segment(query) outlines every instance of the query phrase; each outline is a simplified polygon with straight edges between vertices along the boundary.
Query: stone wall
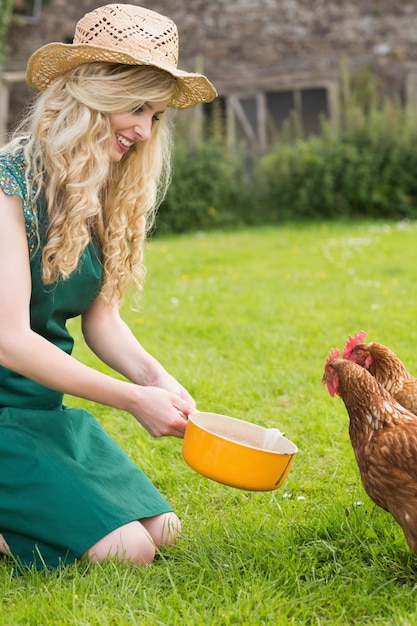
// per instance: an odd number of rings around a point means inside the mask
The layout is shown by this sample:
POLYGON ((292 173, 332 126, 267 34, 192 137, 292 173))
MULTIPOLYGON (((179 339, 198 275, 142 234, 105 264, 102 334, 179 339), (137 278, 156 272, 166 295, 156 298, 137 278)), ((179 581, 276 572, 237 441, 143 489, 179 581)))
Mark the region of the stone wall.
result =
MULTIPOLYGON (((199 54, 204 58, 205 73, 226 92, 237 84, 248 87, 260 77, 314 76, 332 77, 338 74, 341 55, 347 55, 354 66, 369 64, 396 84, 409 67, 417 66, 417 2, 404 0, 352 0, 175 0, 148 0, 145 6, 170 16, 177 22, 180 34, 180 63, 187 70, 193 70, 199 54)), ((76 21, 81 15, 103 3, 90 0, 50 0, 44 5, 39 24, 13 28, 9 36, 6 69, 20 70, 24 68, 27 59, 36 48, 50 41, 71 41, 76 21)))
MULTIPOLYGON (((352 69, 367 65, 384 79, 388 90, 399 92, 404 96, 408 76, 417 72, 417 0, 175 0, 147 0, 146 7, 170 15, 177 23, 180 35, 180 67, 191 71, 202 68, 216 86, 221 95, 284 88, 294 83, 337 80, 340 73, 341 58, 347 58, 352 69)), ((71 41, 76 22, 84 13, 104 3, 90 0, 48 0, 45 4, 38 24, 12 27, 8 41, 6 69, 16 71, 24 69, 28 58, 35 49, 50 41, 71 41)))

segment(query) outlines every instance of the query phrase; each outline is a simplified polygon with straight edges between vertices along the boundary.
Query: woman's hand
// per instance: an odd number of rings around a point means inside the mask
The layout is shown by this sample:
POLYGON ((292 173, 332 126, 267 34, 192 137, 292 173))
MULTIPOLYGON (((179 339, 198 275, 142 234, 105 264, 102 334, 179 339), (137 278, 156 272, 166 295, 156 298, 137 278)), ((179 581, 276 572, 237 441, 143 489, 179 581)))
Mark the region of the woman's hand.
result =
POLYGON ((192 405, 192 413, 196 408, 196 403, 193 397, 189 393, 172 375, 168 373, 165 369, 161 368, 154 380, 151 383, 151 385, 162 388, 175 394, 192 405))
POLYGON ((135 385, 132 388, 132 403, 128 410, 147 431, 154 437, 167 436, 183 437, 187 423, 187 416, 195 410, 195 403, 184 389, 185 395, 189 398, 184 398, 177 394, 157 386, 142 387, 135 385))

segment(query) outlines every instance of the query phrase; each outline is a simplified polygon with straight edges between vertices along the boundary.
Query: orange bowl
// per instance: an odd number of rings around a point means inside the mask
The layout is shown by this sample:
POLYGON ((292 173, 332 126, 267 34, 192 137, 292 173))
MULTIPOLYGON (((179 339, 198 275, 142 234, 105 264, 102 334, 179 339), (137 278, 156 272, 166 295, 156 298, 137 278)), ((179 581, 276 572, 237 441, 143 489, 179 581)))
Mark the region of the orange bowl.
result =
POLYGON ((278 489, 285 481, 298 450, 297 446, 288 439, 277 429, 265 428, 233 417, 207 412, 197 412, 189 415, 182 446, 182 455, 186 463, 193 469, 204 476, 223 484, 242 489, 257 491, 268 491, 278 489))

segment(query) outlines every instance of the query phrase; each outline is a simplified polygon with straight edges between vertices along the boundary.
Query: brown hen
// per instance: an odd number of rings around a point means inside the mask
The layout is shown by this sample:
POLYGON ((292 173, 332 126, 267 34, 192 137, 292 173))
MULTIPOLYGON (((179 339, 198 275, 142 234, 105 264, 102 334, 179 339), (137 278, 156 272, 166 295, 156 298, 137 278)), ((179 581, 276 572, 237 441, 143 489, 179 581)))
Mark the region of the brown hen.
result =
POLYGON ((390 512, 402 528, 410 549, 417 554, 417 417, 397 402, 366 369, 352 361, 339 358, 339 350, 333 350, 326 361, 323 379, 331 396, 337 394, 342 398, 350 419, 349 433, 364 488, 371 499, 380 507, 390 512))
POLYGON ((409 373, 399 358, 391 349, 384 345, 376 342, 364 343, 363 340, 366 336, 366 332, 362 331, 354 336, 349 338, 343 351, 343 357, 353 361, 366 368, 391 395, 402 405, 417 415, 417 379, 409 373))

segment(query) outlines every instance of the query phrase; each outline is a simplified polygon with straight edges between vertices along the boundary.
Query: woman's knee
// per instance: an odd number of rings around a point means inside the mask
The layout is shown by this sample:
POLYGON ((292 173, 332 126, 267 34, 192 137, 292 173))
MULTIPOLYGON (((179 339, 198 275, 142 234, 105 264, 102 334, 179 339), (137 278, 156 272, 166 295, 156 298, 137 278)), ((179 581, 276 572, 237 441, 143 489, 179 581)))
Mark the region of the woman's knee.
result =
POLYGON ((167 513, 148 518, 141 519, 141 522, 152 538, 155 545, 158 549, 172 545, 177 537, 181 534, 181 523, 174 512, 167 513))
POLYGON ((2 534, 0 534, 0 554, 7 555, 8 555, 10 554, 10 550, 8 545, 4 539, 4 538, 2 534))
POLYGON ((118 528, 106 535, 90 548, 81 558, 88 558, 93 562, 99 562, 111 558, 117 558, 120 562, 125 561, 129 561, 137 565, 146 566, 154 560, 156 552, 154 543, 152 537, 145 527, 138 521, 134 521, 118 528))

